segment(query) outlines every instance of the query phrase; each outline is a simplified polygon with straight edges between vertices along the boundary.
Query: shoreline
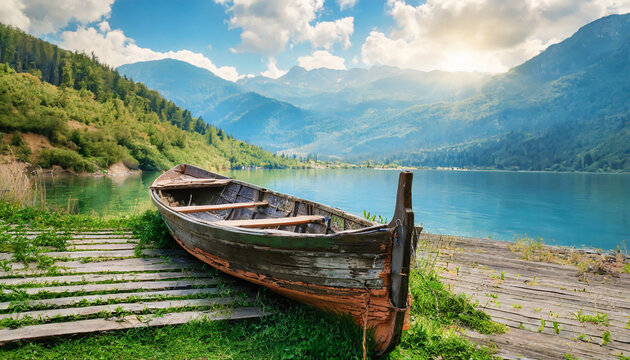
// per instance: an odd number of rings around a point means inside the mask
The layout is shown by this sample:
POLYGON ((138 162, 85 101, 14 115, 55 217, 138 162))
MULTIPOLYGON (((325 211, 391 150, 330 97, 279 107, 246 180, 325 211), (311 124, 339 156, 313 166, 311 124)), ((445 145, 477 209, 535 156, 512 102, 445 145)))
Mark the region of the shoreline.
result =
POLYGON ((502 334, 489 335, 467 330, 461 335, 481 345, 496 347, 498 356, 511 359, 522 358, 538 359, 543 358, 581 358, 622 359, 617 355, 630 356, 630 318, 630 304, 627 300, 630 296, 630 274, 625 272, 594 272, 571 263, 546 262, 523 258, 522 254, 495 240, 427 235, 420 234, 419 258, 431 263, 442 280, 453 293, 463 295, 477 304, 477 308, 491 316, 493 320, 506 325, 509 330, 502 334))
MULTIPOLYGON (((558 251, 570 251, 579 252, 587 254, 593 254, 608 255, 617 253, 617 249, 608 249, 584 246, 585 245, 576 246, 551 244, 541 241, 541 245, 548 248, 558 251)), ((463 239, 469 241, 489 241, 498 243, 513 244, 517 244, 517 241, 513 239, 509 240, 494 238, 488 238, 469 236, 448 234, 432 233, 423 231, 420 236, 424 235, 433 237, 438 236, 463 239)), ((620 249, 623 256, 630 262, 630 249, 624 251, 620 249)), ((523 239, 535 240, 535 238, 525 237, 523 239)))

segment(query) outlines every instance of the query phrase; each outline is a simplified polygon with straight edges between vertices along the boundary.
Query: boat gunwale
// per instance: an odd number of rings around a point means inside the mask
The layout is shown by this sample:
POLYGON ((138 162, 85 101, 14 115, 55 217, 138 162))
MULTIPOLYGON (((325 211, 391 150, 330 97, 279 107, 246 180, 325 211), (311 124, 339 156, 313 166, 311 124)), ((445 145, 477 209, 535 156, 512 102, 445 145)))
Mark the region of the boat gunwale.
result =
MULTIPOLYGON (((357 229, 351 229, 329 234, 301 233, 286 230, 250 228, 244 228, 218 224, 193 217, 188 214, 175 211, 161 200, 157 193, 157 189, 152 186, 150 188, 150 193, 153 201, 156 205, 173 214, 185 221, 222 230, 246 235, 271 236, 278 236, 290 238, 298 237, 303 238, 334 238, 339 236, 369 233, 380 231, 389 231, 389 226, 386 224, 380 224, 343 211, 343 210, 315 202, 265 188, 239 180, 227 177, 232 182, 250 187, 292 201, 299 201, 303 203, 309 203, 317 206, 322 210, 329 212, 333 215, 341 217, 345 217, 360 224, 361 222, 373 224, 357 229)), ((158 177, 155 181, 157 181, 169 172, 175 171, 175 167, 158 177)), ((221 175, 207 171, 214 175, 223 176, 221 175)), ((184 190, 185 188, 176 190, 184 190)))

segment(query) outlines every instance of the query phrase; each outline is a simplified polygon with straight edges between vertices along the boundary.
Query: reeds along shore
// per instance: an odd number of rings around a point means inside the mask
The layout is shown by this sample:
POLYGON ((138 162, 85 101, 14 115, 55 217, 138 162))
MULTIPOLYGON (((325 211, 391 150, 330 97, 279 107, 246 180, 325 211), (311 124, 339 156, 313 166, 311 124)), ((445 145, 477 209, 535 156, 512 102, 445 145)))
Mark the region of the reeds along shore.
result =
POLYGON ((44 206, 46 202, 46 190, 43 182, 41 170, 37 169, 31 169, 29 164, 13 160, 0 163, 0 200, 4 200, 14 204, 19 204, 25 206, 44 206))

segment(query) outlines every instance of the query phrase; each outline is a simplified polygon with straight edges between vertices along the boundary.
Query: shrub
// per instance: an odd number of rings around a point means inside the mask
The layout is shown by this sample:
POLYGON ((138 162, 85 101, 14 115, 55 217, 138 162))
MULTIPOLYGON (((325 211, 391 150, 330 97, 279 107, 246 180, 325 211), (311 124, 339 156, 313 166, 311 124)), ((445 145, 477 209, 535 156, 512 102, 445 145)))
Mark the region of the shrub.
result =
POLYGON ((83 159, 80 155, 73 151, 67 149, 57 148, 52 149, 43 149, 40 155, 38 165, 44 168, 49 168, 56 164, 67 169, 72 169, 77 172, 92 172, 96 170, 93 164, 83 159))

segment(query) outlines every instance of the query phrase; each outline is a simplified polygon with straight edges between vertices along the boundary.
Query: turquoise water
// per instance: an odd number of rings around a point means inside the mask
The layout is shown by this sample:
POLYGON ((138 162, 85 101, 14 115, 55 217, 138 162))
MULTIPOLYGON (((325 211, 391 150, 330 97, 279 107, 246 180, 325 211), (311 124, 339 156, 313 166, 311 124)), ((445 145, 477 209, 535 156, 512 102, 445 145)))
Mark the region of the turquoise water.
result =
MULTIPOLYGON (((511 240, 516 236, 542 237, 546 243, 614 249, 625 241, 630 243, 630 174, 608 174, 513 172, 416 170, 414 174, 413 203, 417 223, 422 223, 426 232, 511 240)), ((393 212, 398 175, 398 171, 365 169, 303 170, 231 170, 227 175, 268 188, 316 201, 359 215, 365 210, 390 218, 393 212)), ((54 188, 48 185, 48 200, 64 208, 70 198, 75 199, 77 211, 82 213, 117 214, 136 212, 151 207, 146 188, 158 174, 146 173, 141 176, 126 178, 118 181, 107 178, 57 178, 54 188)))

